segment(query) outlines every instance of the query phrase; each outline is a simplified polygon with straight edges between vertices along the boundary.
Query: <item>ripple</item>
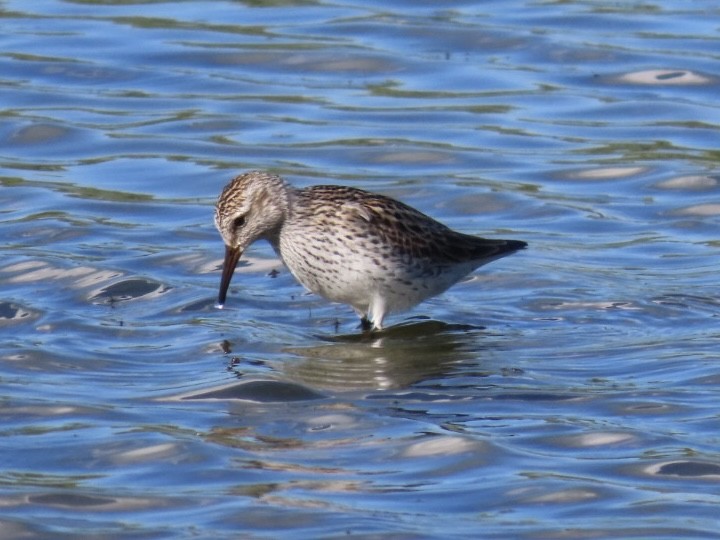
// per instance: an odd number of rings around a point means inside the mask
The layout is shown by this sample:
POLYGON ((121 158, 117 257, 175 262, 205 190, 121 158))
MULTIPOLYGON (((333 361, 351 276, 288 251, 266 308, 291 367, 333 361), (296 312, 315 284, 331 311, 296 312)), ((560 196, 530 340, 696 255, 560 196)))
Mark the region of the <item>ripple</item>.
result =
POLYGON ((648 167, 630 166, 624 167, 605 167, 562 172, 560 176, 565 179, 576 180, 598 181, 607 180, 615 180, 639 175, 647 171, 648 167))
POLYGON ((161 499, 154 499, 139 497, 108 497, 89 494, 60 492, 58 493, 44 493, 28 496, 28 502, 35 505, 46 506, 57 508, 80 509, 86 512, 97 511, 105 512, 110 511, 133 510, 147 509, 161 507, 167 504, 161 499))
POLYGON ((709 217, 720 215, 720 203, 704 203, 686 207, 672 211, 672 214, 680 216, 709 217))
POLYGON ((70 282, 70 286, 74 288, 83 288, 118 277, 120 273, 110 270, 105 270, 87 266, 78 266, 67 268, 56 266, 44 261, 34 260, 27 260, 0 268, 1 273, 15 274, 6 278, 9 283, 33 283, 45 281, 65 280, 70 282))
POLYGON ((51 124, 36 124, 24 127, 15 132, 9 141, 16 144, 46 144, 56 140, 62 140, 70 134, 70 129, 63 126, 51 124))
POLYGON ((28 499, 30 503, 52 506, 82 507, 111 506, 117 503, 116 499, 76 494, 53 493, 49 494, 32 495, 28 499))
POLYGON ((601 494, 591 489, 579 489, 569 489, 554 491, 550 491, 546 493, 536 493, 528 497, 526 493, 524 497, 525 502, 537 504, 553 504, 576 503, 595 500, 601 497, 601 494))
POLYGON ((258 68, 262 71, 280 71, 285 75, 295 72, 302 74, 310 73, 351 74, 376 74, 396 72, 401 68, 393 60, 380 56, 372 56, 355 53, 351 54, 333 54, 326 51, 314 51, 296 52, 289 47, 284 51, 260 51, 245 53, 209 53, 185 54, 177 62, 186 63, 188 58, 199 66, 215 65, 220 66, 232 66, 241 65, 247 68, 258 68))
POLYGON ((720 183, 720 177, 705 175, 688 175, 686 176, 681 176, 662 181, 656 184, 656 188, 671 190, 679 189, 690 190, 705 190, 717 187, 720 183))
POLYGON ((703 75, 699 73, 687 70, 656 69, 631 72, 615 77, 616 82, 633 84, 648 85, 704 85, 714 83, 715 79, 709 76, 703 75))
POLYGON ((225 385, 209 390, 198 391, 166 399, 187 400, 237 400, 257 402, 291 402, 323 399, 325 396, 298 384, 272 380, 255 380, 225 385))
POLYGON ((178 455, 178 445, 174 443, 163 443, 159 444, 151 445, 115 453, 112 459, 113 463, 142 463, 151 460, 168 459, 178 455))
POLYGON ((369 160, 374 163, 403 163, 416 164, 420 163, 429 164, 448 164, 457 162, 458 160, 450 154, 446 153, 425 151, 389 151, 383 152, 374 152, 369 156, 369 160))
POLYGON ((470 452, 478 452, 481 446, 479 442, 465 438, 454 436, 434 436, 426 440, 411 444, 401 454, 406 457, 420 457, 445 456, 470 452))
POLYGON ((638 401, 633 403, 622 403, 615 406, 619 414, 643 416, 650 416, 654 415, 661 416, 667 416, 675 414, 683 410, 683 406, 660 401, 655 402, 647 401, 638 401))
POLYGON ((638 442, 638 438, 634 435, 630 433, 620 432, 595 432, 591 433, 585 433, 577 435, 562 437, 558 440, 564 445, 575 447, 589 448, 611 446, 624 445, 633 442, 638 442))
POLYGON ((720 465, 701 461, 689 460, 672 461, 660 462, 646 467, 642 470, 647 474, 657 476, 668 476, 688 478, 699 478, 716 481, 720 481, 720 465))
POLYGON ((203 299, 193 301, 184 305, 176 310, 181 313, 188 312, 211 312, 215 309, 216 303, 216 298, 209 298, 203 299))

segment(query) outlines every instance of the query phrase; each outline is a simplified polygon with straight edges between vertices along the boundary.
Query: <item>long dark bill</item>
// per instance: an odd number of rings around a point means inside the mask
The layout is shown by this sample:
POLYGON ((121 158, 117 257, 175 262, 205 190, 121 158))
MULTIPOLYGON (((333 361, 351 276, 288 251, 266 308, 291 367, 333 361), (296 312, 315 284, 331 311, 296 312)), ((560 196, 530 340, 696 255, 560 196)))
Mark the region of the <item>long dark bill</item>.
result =
POLYGON ((218 307, 222 308, 225 303, 228 289, 237 263, 242 255, 242 251, 239 249, 226 246, 225 255, 223 266, 218 299, 218 307))

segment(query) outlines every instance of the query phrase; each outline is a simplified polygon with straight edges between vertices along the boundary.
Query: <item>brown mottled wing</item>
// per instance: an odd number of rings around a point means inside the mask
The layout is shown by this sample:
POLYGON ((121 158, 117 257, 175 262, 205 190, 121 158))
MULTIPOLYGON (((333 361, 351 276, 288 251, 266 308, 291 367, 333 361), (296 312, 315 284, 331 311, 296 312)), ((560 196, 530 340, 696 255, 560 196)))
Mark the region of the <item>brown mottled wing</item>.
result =
POLYGON ((326 201, 317 210, 321 212, 337 212, 335 216, 354 221, 368 237, 374 236, 397 252, 432 261, 441 264, 474 261, 482 263, 508 255, 527 246, 524 242, 512 240, 491 240, 456 232, 439 222, 411 207, 394 199, 352 188, 333 186, 315 186, 307 190, 322 191, 322 197, 313 197, 313 200, 326 201))

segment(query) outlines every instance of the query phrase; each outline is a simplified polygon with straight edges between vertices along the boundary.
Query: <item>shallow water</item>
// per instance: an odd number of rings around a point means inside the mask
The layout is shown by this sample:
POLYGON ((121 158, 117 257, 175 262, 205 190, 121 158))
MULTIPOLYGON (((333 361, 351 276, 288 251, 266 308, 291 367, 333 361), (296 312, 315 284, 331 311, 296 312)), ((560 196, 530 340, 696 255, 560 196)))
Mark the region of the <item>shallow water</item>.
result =
POLYGON ((0 266, 1 538, 612 538, 716 538, 720 487, 718 228, 720 209, 719 8, 712 2, 617 3, 593 2, 333 2, 129 2, 5 1, 0 83, 0 224, 5 241, 0 266), (526 240, 530 249, 488 266, 442 295, 387 321, 391 327, 376 337, 362 337, 352 310, 304 293, 266 245, 254 245, 238 268, 225 311, 214 309, 223 247, 212 223, 212 204, 228 178, 248 168, 270 168, 297 184, 340 183, 391 194, 464 232, 526 240))

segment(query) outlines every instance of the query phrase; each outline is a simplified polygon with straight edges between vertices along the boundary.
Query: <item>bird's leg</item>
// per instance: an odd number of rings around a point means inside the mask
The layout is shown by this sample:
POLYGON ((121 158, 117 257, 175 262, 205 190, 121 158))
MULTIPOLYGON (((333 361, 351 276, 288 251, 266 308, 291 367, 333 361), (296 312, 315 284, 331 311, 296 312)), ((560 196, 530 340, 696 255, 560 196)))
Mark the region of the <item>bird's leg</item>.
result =
POLYGON ((369 332, 373 329, 373 325, 370 320, 366 316, 362 316, 360 322, 360 328, 361 328, 363 332, 369 332))

